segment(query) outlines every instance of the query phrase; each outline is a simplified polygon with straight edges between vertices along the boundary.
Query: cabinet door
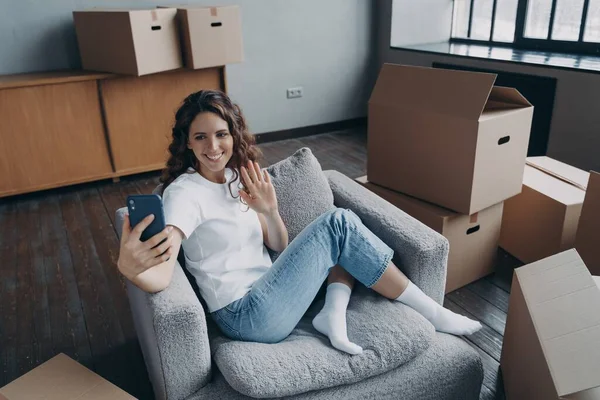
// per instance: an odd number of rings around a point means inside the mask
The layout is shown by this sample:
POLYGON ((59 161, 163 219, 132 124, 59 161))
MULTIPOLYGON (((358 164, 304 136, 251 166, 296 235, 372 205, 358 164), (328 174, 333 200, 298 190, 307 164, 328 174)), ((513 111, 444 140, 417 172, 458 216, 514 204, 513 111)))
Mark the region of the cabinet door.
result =
POLYGON ((223 67, 198 70, 180 70, 138 77, 122 77, 100 81, 101 95, 116 173, 122 175, 160 169, 164 167, 167 155, 167 148, 170 141, 175 112, 186 97, 193 92, 203 89, 223 89, 223 67))
POLYGON ((0 90, 0 182, 0 196, 17 194, 109 177, 114 175, 112 168, 102 121, 96 80, 5 89, 0 90))

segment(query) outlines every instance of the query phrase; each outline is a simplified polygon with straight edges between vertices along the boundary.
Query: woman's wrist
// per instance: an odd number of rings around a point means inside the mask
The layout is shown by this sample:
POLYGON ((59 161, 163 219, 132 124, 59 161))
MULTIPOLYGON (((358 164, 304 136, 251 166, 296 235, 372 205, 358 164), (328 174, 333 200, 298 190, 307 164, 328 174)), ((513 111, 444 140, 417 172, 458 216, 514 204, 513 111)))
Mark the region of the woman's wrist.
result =
POLYGON ((155 293, 164 290, 168 286, 168 282, 163 282, 161 274, 152 273, 148 270, 143 273, 138 274, 131 277, 132 278, 127 278, 129 281, 143 291, 150 293, 155 293))
POLYGON ((136 275, 131 273, 130 272, 127 268, 122 265, 122 263, 118 262, 117 264, 119 272, 127 279, 133 282, 135 279, 136 275))
POLYGON ((275 218, 280 217, 277 206, 275 208, 264 213, 262 214, 267 218, 275 218))

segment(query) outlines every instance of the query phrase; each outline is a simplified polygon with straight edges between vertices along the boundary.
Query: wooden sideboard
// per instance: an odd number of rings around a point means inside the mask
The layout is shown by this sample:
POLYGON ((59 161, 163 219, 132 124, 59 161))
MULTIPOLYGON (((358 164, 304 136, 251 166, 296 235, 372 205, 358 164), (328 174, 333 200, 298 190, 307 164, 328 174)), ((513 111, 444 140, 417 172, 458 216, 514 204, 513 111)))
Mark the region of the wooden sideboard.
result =
POLYGON ((186 96, 200 89, 222 89, 221 71, 215 69, 183 70, 139 77, 122 77, 100 81, 100 90, 109 140, 112 151, 115 172, 121 175, 136 173, 153 169, 161 169, 165 162, 165 152, 170 141, 172 127, 176 110, 186 96))
POLYGON ((192 70, 183 69, 139 77, 71 71, 4 76, 0 77, 0 198, 13 195, 142 172, 162 169, 166 159, 166 152, 176 109, 188 94, 201 89, 218 89, 226 91, 224 66, 210 69, 192 70))

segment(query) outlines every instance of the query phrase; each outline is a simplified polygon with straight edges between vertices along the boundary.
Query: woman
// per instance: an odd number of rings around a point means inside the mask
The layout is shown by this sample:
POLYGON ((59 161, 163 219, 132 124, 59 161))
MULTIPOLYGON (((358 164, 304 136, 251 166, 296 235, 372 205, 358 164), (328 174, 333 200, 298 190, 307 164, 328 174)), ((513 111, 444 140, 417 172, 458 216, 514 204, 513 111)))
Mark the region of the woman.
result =
POLYGON ((145 292, 158 292, 169 286, 180 245, 184 249, 187 267, 194 276, 211 315, 224 334, 233 339, 269 343, 279 342, 289 335, 310 305, 324 281, 328 280, 324 309, 312 320, 315 329, 327 336, 334 347, 351 354, 361 354, 362 348, 348 340, 346 329, 346 310, 355 279, 391 300, 399 301, 413 308, 430 321, 438 331, 460 335, 473 333, 482 327, 479 323, 445 309, 423 293, 391 262, 393 251, 363 225, 358 217, 349 210, 336 209, 321 216, 307 226, 289 246, 287 231, 279 215, 276 194, 268 174, 256 162, 258 152, 240 109, 223 93, 216 91, 200 91, 187 97, 177 112, 169 148, 170 156, 162 176, 164 205, 167 228, 146 242, 140 242, 140 235, 154 217, 149 216, 132 229, 127 216, 123 228, 118 267, 122 274, 145 292), (266 247, 282 253, 273 264, 269 258, 266 247))

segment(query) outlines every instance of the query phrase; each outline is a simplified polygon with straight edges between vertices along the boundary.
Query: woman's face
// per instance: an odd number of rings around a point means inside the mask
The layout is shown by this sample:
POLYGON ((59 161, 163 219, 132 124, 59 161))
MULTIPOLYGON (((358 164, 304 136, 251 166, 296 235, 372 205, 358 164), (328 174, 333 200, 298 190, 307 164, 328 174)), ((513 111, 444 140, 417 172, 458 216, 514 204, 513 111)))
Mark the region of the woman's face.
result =
POLYGON ((200 174, 210 181, 217 183, 225 183, 225 167, 232 156, 233 150, 233 137, 229 131, 227 122, 214 113, 208 112, 203 112, 197 115, 190 126, 188 137, 188 148, 192 150, 199 162, 200 168, 200 174))

